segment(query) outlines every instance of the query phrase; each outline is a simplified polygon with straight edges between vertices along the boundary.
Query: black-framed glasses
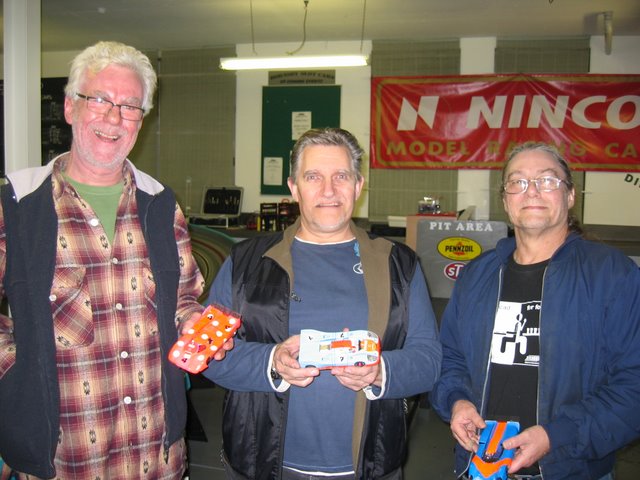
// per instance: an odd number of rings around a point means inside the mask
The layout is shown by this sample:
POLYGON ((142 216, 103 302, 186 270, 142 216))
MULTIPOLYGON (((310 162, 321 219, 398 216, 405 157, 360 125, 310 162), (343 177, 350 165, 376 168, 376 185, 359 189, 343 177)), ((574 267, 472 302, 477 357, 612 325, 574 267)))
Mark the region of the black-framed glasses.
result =
POLYGON ((562 183, 567 183, 563 180, 552 176, 544 176, 534 179, 517 179, 508 181, 504 183, 504 191, 508 194, 521 194, 526 192, 530 184, 534 184, 538 192, 549 192, 557 190, 562 183))
POLYGON ((117 107, 120 115, 123 120, 138 121, 142 119, 145 112, 143 108, 137 106, 126 104, 117 104, 101 97, 88 96, 80 93, 76 93, 77 96, 85 100, 89 110, 103 115, 108 114, 112 108, 117 107))

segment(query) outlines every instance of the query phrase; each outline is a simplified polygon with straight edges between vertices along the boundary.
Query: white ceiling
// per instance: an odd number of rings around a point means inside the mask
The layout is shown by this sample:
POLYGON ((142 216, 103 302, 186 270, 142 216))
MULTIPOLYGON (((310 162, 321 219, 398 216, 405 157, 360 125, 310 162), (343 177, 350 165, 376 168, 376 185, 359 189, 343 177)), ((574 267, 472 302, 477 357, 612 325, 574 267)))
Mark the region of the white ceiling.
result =
MULTIPOLYGON (((487 36, 507 37, 603 35, 603 11, 613 11, 614 51, 616 35, 640 35, 640 0, 309 0, 307 8, 306 41, 361 40, 363 12, 365 6, 364 38, 374 40, 410 40, 417 41, 444 38, 487 36)), ((301 42, 303 37, 304 0, 41 0, 42 51, 79 50, 99 40, 119 40, 142 49, 174 49, 210 47, 242 43, 301 42), (251 25, 251 11, 253 11, 253 35, 251 25)))

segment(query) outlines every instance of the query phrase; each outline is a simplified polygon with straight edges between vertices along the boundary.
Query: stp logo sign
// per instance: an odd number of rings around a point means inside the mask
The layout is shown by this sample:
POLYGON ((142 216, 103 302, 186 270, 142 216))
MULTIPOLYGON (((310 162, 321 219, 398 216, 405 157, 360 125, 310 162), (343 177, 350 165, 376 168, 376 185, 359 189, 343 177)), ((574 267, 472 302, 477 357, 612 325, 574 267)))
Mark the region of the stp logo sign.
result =
POLYGON ((445 266, 443 272, 446 277, 454 281, 458 278, 460 272, 465 265, 465 263, 461 262, 454 262, 445 266))

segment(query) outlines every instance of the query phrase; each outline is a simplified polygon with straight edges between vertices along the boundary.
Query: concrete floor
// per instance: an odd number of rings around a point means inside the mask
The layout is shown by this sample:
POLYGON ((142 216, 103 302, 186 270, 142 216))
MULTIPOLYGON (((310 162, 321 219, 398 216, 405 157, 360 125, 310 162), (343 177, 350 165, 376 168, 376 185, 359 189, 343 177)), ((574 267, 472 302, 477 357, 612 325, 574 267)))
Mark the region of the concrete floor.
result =
MULTIPOLYGON (((409 455, 404 470, 405 480, 428 480, 455 479, 452 470, 453 455, 452 451, 454 443, 448 426, 429 408, 417 407, 409 431, 409 455)), ((220 461, 222 400, 225 391, 218 387, 203 388, 207 384, 195 385, 189 393, 192 404, 202 426, 202 432, 192 426, 190 436, 203 438, 200 434, 205 434, 207 441, 192 439, 188 441, 190 455, 189 480, 226 480, 220 461)), ((616 468, 616 480, 640 480, 640 442, 624 449, 619 453, 616 468)))

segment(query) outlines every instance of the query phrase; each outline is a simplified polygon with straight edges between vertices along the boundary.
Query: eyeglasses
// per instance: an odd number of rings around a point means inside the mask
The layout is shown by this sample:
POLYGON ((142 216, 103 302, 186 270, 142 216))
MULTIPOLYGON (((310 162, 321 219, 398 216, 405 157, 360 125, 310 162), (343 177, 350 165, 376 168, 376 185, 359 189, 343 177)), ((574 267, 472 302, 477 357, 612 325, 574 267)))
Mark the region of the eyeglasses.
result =
POLYGON ((508 181, 504 183, 504 192, 508 194, 521 194, 526 192, 530 184, 534 184, 538 192, 549 192, 557 190, 562 183, 566 183, 566 181, 552 176, 545 176, 534 179, 519 179, 508 181))
POLYGON ((120 115, 123 120, 138 121, 142 119, 145 112, 143 108, 137 106, 125 104, 117 104, 101 97, 88 96, 80 93, 76 93, 77 96, 85 100, 89 110, 103 115, 108 114, 112 108, 117 107, 120 115))

